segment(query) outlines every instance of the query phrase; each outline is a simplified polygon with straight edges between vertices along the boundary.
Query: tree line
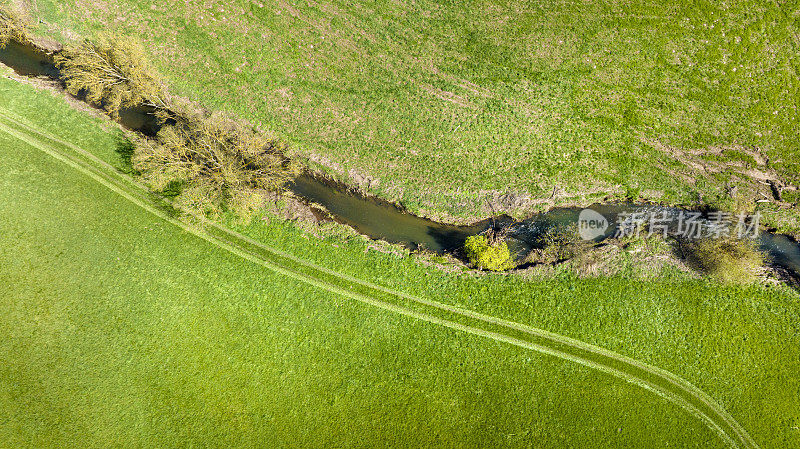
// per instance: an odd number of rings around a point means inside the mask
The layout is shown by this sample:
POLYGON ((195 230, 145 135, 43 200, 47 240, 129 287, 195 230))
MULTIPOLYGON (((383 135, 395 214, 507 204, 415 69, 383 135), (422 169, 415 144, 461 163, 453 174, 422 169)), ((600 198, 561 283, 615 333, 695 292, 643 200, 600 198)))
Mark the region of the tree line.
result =
MULTIPOLYGON (((279 191, 302 170, 297 160, 287 156, 287 147, 284 142, 247 123, 216 113, 208 112, 186 100, 170 94, 164 79, 151 64, 143 47, 137 40, 126 36, 103 34, 94 39, 67 46, 55 54, 54 59, 67 92, 104 110, 115 120, 123 110, 145 108, 157 118, 159 129, 155 136, 134 135, 131 161, 134 168, 152 190, 160 193, 176 191, 175 202, 180 208, 207 215, 217 215, 230 211, 246 219, 262 205, 268 192, 279 191)), ((7 8, 0 10, 0 48, 12 41, 30 45, 29 23, 24 14, 7 8)))

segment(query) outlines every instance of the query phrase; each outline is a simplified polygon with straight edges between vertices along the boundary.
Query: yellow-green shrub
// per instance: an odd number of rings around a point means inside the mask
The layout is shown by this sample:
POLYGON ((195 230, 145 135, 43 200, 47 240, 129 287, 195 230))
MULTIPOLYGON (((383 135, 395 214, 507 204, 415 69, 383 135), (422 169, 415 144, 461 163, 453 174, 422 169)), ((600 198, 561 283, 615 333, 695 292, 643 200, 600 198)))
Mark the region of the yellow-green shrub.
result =
POLYGON ((506 242, 499 242, 491 245, 484 235, 475 235, 467 238, 464 247, 465 253, 471 263, 478 268, 493 271, 501 271, 510 269, 515 266, 506 242))

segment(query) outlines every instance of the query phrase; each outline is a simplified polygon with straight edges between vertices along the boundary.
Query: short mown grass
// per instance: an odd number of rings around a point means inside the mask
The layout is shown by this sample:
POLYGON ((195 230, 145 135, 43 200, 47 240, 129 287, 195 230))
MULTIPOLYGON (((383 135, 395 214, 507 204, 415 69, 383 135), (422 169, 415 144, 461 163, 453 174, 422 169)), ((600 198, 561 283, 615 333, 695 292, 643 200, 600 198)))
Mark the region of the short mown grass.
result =
MULTIPOLYGON (((5 138, 2 145, 2 282, 12 294, 2 296, 7 312, 1 320, 4 393, 0 398, 4 440, 42 446, 77 441, 172 446, 188 441, 210 445, 247 445, 270 437, 303 445, 372 445, 380 443, 429 445, 658 446, 707 446, 718 442, 699 422, 651 397, 650 393, 561 362, 386 314, 289 281, 208 246, 148 216, 106 190, 22 144, 5 138)), ((790 447, 799 443, 800 401, 796 394, 800 364, 800 306, 795 292, 757 285, 731 286, 690 279, 681 274, 643 281, 624 276, 581 280, 567 272, 532 283, 517 276, 443 273, 404 253, 372 251, 373 243, 346 233, 310 233, 298 225, 273 220, 239 224, 232 216, 229 225, 256 239, 332 269, 402 291, 532 325, 593 343, 676 373, 719 400, 763 447, 790 447)), ((0 104, 43 129, 84 148, 125 171, 116 133, 109 125, 70 109, 61 99, 0 78, 0 104)))
MULTIPOLYGON (((38 31, 66 39, 112 28, 144 38, 154 59, 179 93, 195 98, 212 109, 229 111, 284 134, 312 164, 352 183, 363 182, 371 192, 400 202, 416 213, 462 220, 486 217, 486 198, 496 200, 495 208, 520 215, 540 207, 633 197, 669 203, 724 203, 728 181, 762 189, 747 172, 751 168, 778 174, 786 184, 800 184, 798 137, 797 27, 790 7, 755 1, 717 3, 643 1, 620 6, 618 2, 443 2, 431 0, 412 2, 264 2, 215 0, 203 3, 156 4, 140 0, 61 1, 39 0, 38 11, 47 22, 38 31), (735 169, 721 178, 697 167, 709 153, 720 166, 735 169)), ((797 212, 782 210, 771 221, 792 232, 800 231, 797 212)))

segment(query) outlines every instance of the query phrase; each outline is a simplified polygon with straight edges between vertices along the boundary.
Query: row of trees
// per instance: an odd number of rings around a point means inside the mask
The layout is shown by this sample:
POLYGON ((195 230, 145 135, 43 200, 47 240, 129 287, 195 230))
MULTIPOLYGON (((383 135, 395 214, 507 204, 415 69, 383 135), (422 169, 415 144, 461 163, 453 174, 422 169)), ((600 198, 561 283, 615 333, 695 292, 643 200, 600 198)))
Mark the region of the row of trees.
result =
MULTIPOLYGON (((178 206, 193 212, 215 215, 230 211, 247 218, 263 204, 267 192, 279 190, 302 171, 300 165, 286 155, 288 149, 279 139, 268 137, 260 130, 248 124, 202 110, 186 100, 170 95, 163 78, 151 64, 143 47, 133 38, 108 34, 66 48, 53 57, 67 90, 73 96, 81 96, 116 119, 126 109, 144 108, 157 117, 161 128, 155 137, 134 136, 133 166, 152 189, 158 192, 178 192, 175 199, 178 206)), ((0 48, 12 40, 25 44, 30 42, 27 21, 24 14, 8 9, 0 9, 0 48)))
POLYGON ((301 172, 300 164, 286 156, 286 146, 278 139, 268 137, 253 126, 196 107, 189 102, 170 95, 162 78, 149 62, 145 51, 135 39, 105 34, 94 41, 87 41, 66 49, 55 57, 67 90, 74 95, 85 95, 87 100, 104 109, 114 118, 124 109, 147 107, 158 117, 161 127, 154 139, 136 135, 132 164, 152 189, 159 192, 177 190, 176 203, 180 208, 214 216, 229 210, 246 219, 261 206, 268 191, 277 191, 301 172))

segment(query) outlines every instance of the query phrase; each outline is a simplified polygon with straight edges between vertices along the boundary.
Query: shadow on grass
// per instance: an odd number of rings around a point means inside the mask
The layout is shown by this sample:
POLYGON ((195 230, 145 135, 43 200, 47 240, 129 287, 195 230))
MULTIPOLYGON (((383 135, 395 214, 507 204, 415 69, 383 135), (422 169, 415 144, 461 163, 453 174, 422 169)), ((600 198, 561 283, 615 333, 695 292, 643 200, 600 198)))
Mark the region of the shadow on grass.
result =
POLYGON ((114 135, 115 148, 115 152, 119 155, 121 163, 121 167, 120 171, 127 174, 139 177, 140 173, 134 169, 132 161, 135 151, 135 145, 122 130, 117 130, 114 135))
MULTIPOLYGON (((115 152, 119 155, 120 161, 119 171, 136 179, 142 174, 134 168, 132 160, 135 153, 136 144, 128 138, 125 132, 119 130, 114 134, 115 146, 115 152)), ((185 215, 181 210, 174 207, 171 203, 170 199, 175 197, 181 193, 183 186, 181 182, 171 182, 165 189, 160 192, 146 191, 147 197, 156 208, 173 218, 178 218, 185 215)))

